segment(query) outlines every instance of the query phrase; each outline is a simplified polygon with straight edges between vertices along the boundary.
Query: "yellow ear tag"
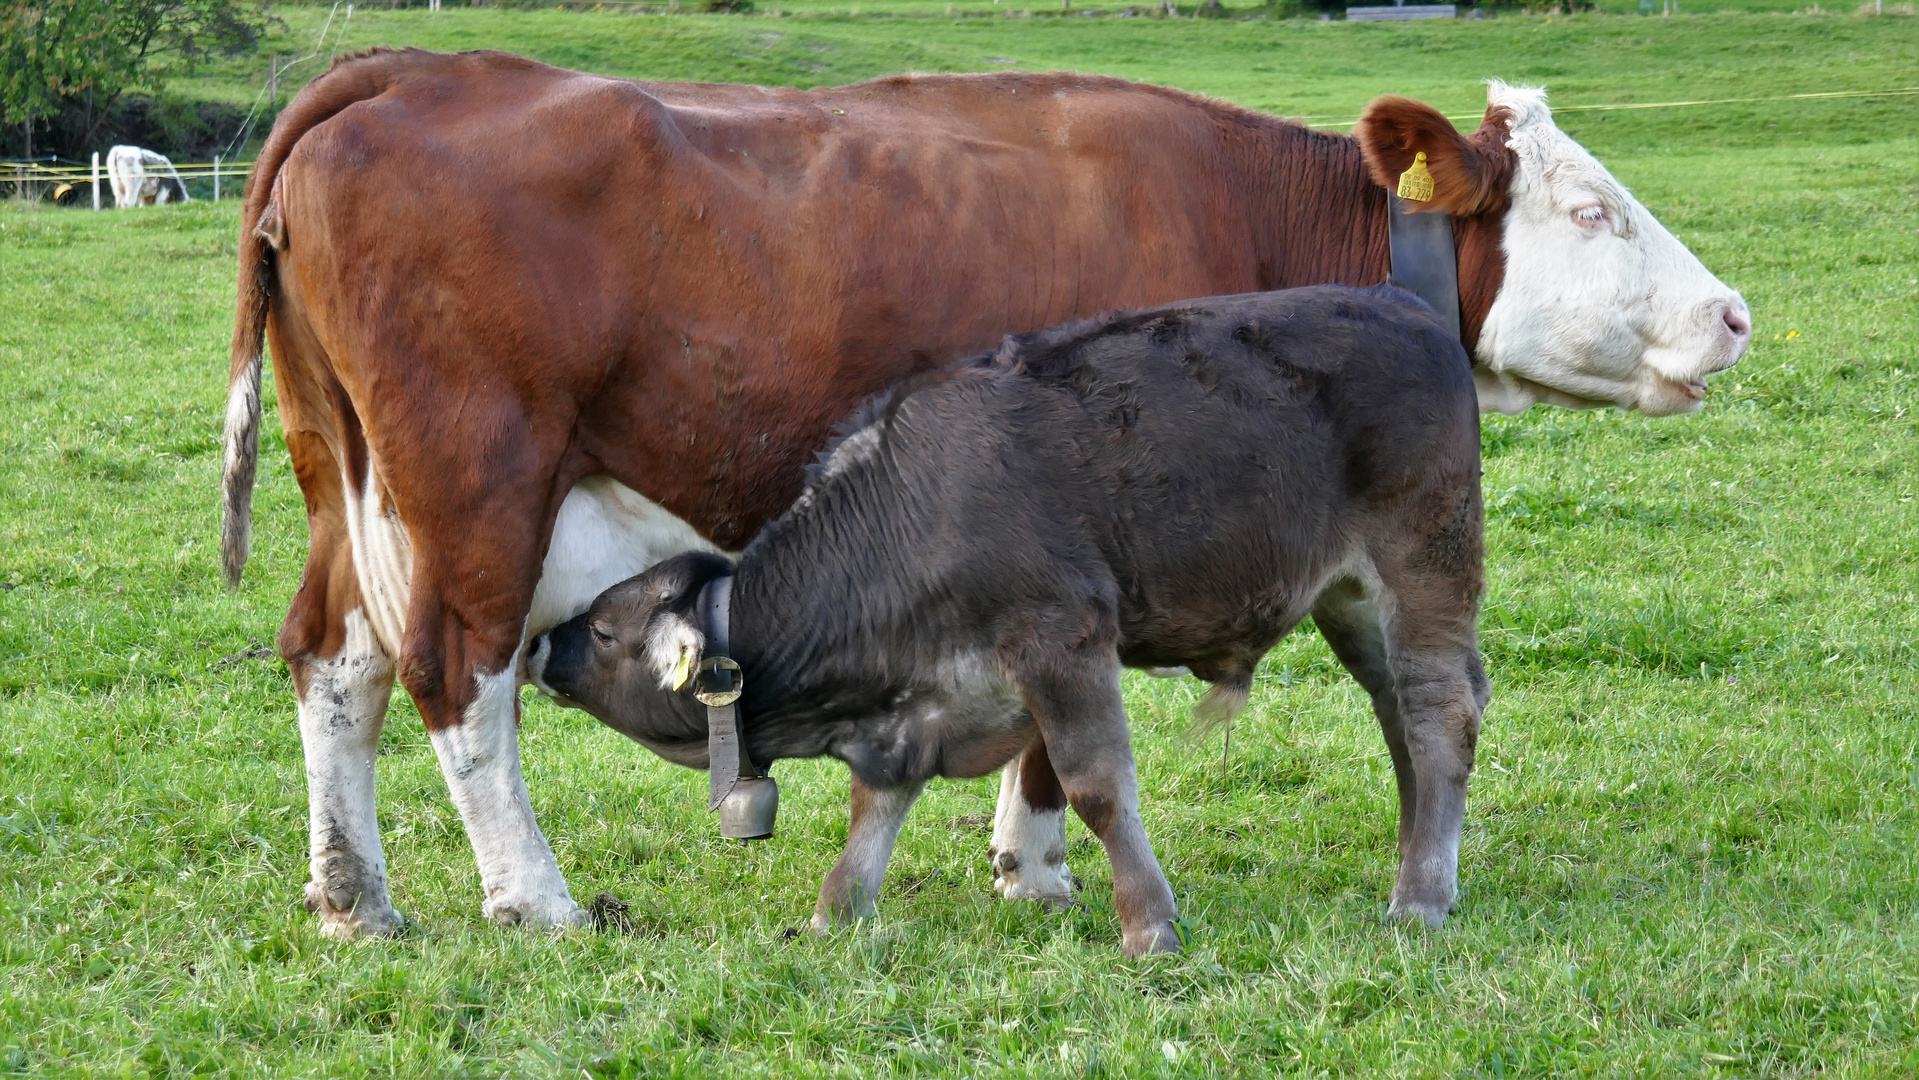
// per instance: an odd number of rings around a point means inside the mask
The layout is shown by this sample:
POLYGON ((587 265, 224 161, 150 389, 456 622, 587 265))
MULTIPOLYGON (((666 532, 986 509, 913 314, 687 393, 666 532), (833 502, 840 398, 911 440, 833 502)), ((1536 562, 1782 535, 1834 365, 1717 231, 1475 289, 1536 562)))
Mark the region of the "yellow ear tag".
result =
POLYGON ((675 693, 683 688, 691 678, 697 659, 695 652, 689 647, 683 647, 673 675, 672 689, 675 693))
POLYGON ((1398 197, 1406 200, 1423 202, 1432 200, 1434 193, 1434 180, 1426 164, 1427 156, 1424 151, 1416 153, 1415 161, 1399 178, 1397 193, 1398 197))

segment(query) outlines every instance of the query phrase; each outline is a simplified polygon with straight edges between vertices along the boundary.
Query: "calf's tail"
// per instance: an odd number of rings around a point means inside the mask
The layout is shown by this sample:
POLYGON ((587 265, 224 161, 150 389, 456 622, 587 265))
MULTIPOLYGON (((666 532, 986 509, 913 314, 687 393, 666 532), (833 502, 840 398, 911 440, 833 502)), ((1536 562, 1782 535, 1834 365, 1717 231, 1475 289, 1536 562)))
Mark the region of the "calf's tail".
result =
POLYGON ((222 561, 226 582, 237 587, 249 556, 252 500, 257 471, 264 345, 270 295, 276 281, 274 257, 288 242, 282 204, 281 170, 297 142, 315 127, 357 102, 377 97, 400 80, 408 67, 438 60, 431 54, 410 50, 382 50, 346 57, 305 87, 279 116, 247 180, 238 247, 239 276, 224 434, 222 561))

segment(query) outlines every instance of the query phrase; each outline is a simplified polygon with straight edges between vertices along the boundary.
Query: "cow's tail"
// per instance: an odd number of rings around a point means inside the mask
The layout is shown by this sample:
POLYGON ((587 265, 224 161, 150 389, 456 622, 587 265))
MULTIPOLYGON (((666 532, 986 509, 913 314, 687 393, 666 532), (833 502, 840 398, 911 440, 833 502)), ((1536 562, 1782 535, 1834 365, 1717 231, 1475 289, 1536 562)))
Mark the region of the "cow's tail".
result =
POLYGON ((281 198, 280 171, 296 143, 312 129, 356 102, 374 98, 399 81, 406 66, 438 58, 413 50, 377 50, 341 59, 325 74, 308 84, 279 116, 250 173, 246 187, 238 247, 238 291, 224 434, 222 562, 227 583, 238 586, 249 555, 252 499, 257 470, 264 346, 269 298, 276 282, 274 257, 288 242, 281 198))

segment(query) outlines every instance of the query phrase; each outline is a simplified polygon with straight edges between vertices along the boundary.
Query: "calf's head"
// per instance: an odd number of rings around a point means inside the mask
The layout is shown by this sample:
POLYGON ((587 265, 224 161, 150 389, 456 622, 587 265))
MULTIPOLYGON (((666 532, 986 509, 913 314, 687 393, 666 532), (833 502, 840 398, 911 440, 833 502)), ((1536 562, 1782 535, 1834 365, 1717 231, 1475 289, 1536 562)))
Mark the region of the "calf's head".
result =
POLYGON ((707 766, 707 723, 704 709, 691 697, 691 677, 706 647, 697 605, 705 584, 732 571, 732 564, 722 557, 705 552, 688 552, 667 560, 602 592, 584 613, 535 638, 527 648, 527 679, 562 705, 581 708, 669 760, 700 769, 707 766))
POLYGON ((1390 189, 1424 151, 1434 182, 1434 198, 1418 208, 1475 220, 1499 230, 1498 256, 1489 251, 1473 266, 1462 232, 1461 289, 1468 306, 1492 293, 1474 349, 1482 411, 1518 412, 1540 402, 1576 407, 1614 405, 1660 416, 1693 411, 1704 401, 1706 376, 1734 365, 1751 341, 1750 313, 1741 295, 1718 280, 1591 155, 1555 126, 1543 91, 1493 82, 1483 123, 1471 136, 1462 136, 1433 108, 1404 98, 1384 97, 1371 104, 1355 131, 1374 181, 1390 189))

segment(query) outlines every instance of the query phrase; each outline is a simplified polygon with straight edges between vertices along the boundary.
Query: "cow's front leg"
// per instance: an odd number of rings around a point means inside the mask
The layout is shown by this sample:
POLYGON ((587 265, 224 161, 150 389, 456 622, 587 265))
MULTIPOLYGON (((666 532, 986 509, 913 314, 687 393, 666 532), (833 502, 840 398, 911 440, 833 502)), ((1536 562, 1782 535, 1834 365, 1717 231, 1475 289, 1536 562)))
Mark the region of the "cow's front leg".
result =
POLYGON ((837 925, 871 917, 901 825, 925 785, 916 781, 889 788, 872 788, 854 777, 851 784, 851 817, 848 840, 844 852, 823 883, 811 928, 816 933, 826 932, 837 925))
POLYGON ((555 858, 536 821, 522 774, 518 749, 517 663, 509 663, 502 671, 472 675, 472 696, 453 725, 430 725, 430 737, 477 860, 484 893, 482 915, 502 924, 564 929, 585 924, 585 912, 573 901, 555 858))
POLYGON ((1054 906, 1069 906, 1073 899, 1074 878, 1065 863, 1065 811, 1067 803, 1042 739, 1036 738, 1029 748, 1004 769, 988 856, 995 874, 994 889, 1008 899, 1032 899, 1054 906))
MULTIPOLYGON (((1105 846, 1112 868, 1116 909, 1121 923, 1123 954, 1128 957, 1179 950, 1176 904, 1143 826, 1138 807, 1137 781, 1116 663, 1101 667, 1069 661, 1035 664, 1037 670, 1022 681, 1022 690, 1039 725, 1063 792, 1076 813, 1105 846)), ((1075 659, 1091 660, 1085 652, 1075 659)))
POLYGON ((357 607, 344 615, 344 641, 335 656, 322 658, 297 652, 287 658, 298 695, 298 711, 309 790, 310 880, 305 890, 305 906, 322 918, 321 934, 337 938, 392 935, 404 924, 388 897, 387 875, 375 808, 375 758, 394 677, 394 666, 373 635, 365 616, 357 607))

